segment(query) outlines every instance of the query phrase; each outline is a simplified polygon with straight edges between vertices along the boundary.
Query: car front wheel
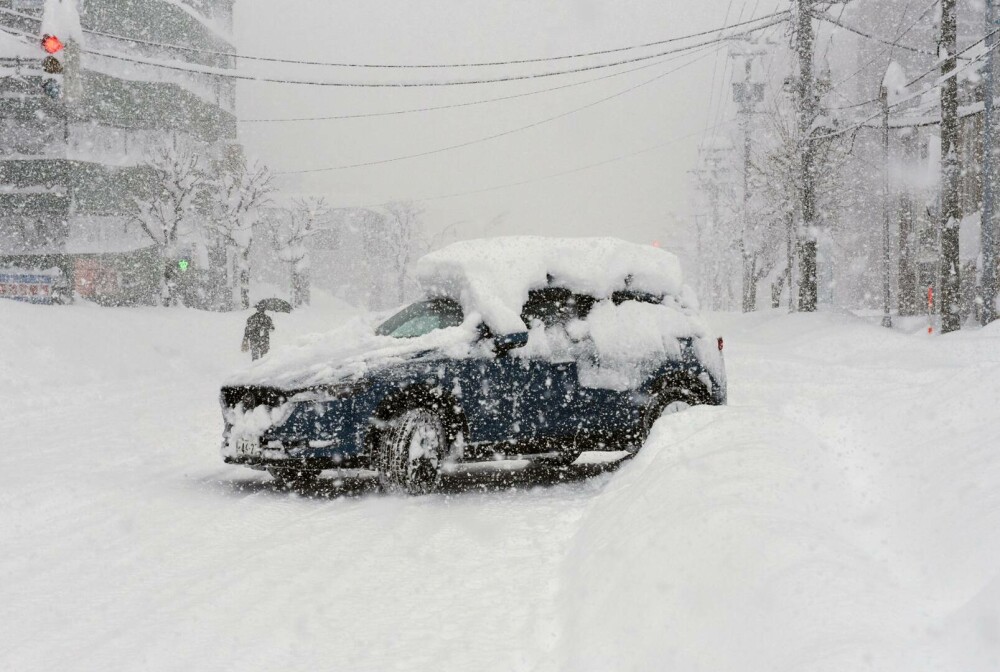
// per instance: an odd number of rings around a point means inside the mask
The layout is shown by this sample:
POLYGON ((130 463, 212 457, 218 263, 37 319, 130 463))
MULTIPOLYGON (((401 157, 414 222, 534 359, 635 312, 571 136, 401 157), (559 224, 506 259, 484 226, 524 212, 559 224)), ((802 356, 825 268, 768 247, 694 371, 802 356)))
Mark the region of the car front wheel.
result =
POLYGON ((411 409, 388 421, 387 426, 379 438, 375 458, 375 467, 383 488, 390 492, 402 492, 414 495, 425 494, 433 491, 440 485, 441 467, 447 443, 443 422, 437 415, 427 409, 411 409))

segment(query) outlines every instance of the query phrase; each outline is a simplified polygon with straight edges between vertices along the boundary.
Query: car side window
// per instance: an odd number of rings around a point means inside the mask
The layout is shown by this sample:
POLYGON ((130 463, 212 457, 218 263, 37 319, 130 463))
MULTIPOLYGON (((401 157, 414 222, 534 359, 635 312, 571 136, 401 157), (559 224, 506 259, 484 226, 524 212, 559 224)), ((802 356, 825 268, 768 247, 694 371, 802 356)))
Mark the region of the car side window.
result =
POLYGON ((559 324, 564 324, 574 319, 583 318, 589 313, 595 302, 594 298, 583 295, 574 294, 570 290, 562 288, 545 288, 530 291, 528 300, 523 307, 521 317, 526 326, 530 328, 535 322, 541 322, 544 326, 549 327, 559 324))
POLYGON ((425 335, 435 330, 449 327, 460 326, 463 321, 463 313, 461 307, 455 302, 444 299, 439 299, 416 303, 398 313, 381 325, 376 331, 377 335, 390 336, 396 338, 412 338, 425 335))

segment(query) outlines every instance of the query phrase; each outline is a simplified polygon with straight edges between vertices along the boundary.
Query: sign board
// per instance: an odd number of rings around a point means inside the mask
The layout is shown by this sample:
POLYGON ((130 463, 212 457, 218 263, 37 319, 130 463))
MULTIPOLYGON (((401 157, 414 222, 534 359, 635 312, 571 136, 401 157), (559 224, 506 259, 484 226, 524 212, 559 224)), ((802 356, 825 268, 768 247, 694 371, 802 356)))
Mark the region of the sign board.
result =
POLYGON ((56 274, 26 271, 6 271, 0 268, 0 298, 6 298, 33 303, 47 304, 52 302, 54 285, 61 276, 56 274))

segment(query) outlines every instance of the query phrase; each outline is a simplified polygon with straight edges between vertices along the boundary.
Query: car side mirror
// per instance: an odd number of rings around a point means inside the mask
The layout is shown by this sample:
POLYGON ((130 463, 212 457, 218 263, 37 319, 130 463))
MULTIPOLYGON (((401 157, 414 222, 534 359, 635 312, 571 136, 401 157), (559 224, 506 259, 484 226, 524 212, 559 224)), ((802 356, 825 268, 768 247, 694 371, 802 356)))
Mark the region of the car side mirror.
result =
POLYGON ((498 336, 494 340, 494 350, 497 356, 501 357, 506 355, 511 351, 515 349, 521 348, 527 345, 529 336, 528 332, 517 332, 515 333, 498 336))
POLYGON ((494 334, 488 325, 484 323, 480 323, 477 328, 478 332, 478 341, 486 340, 494 338, 494 334))

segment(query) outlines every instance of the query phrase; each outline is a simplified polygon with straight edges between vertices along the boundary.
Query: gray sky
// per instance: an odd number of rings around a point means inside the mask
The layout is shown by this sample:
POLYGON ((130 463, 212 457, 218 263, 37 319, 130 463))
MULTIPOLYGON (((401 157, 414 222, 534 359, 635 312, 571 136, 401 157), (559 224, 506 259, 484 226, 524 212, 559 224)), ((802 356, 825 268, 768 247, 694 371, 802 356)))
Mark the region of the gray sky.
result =
MULTIPOLYGON (((532 123, 595 102, 695 59, 694 64, 604 103, 529 130, 440 154, 377 166, 279 178, 284 191, 325 195, 334 206, 366 206, 392 199, 420 199, 541 178, 676 140, 672 145, 607 165, 517 187, 422 203, 431 231, 455 225, 461 237, 517 233, 560 235, 614 235, 638 242, 662 241, 666 247, 688 247, 691 241, 679 240, 671 217, 686 217, 690 209, 690 181, 686 172, 694 166, 703 129, 732 115, 729 88, 723 89, 722 70, 728 63, 724 50, 693 53, 655 67, 555 92, 465 108, 388 117, 332 121, 241 125, 241 136, 250 153, 268 162, 277 172, 366 162, 427 151, 480 138, 532 123), (712 88, 713 69, 719 70, 712 88)), ((788 6, 781 0, 624 0, 615 3, 580 0, 481 2, 454 0, 331 2, 324 0, 293 0, 286 2, 237 2, 237 41, 242 52, 312 60, 386 63, 461 62, 561 55, 659 40, 721 26, 788 6)), ((523 82, 424 89, 340 89, 251 83, 240 85, 240 118, 314 116, 376 112, 463 102, 532 91, 603 76, 614 69, 523 82)), ((440 70, 364 71, 281 65, 253 70, 275 75, 385 81, 427 81, 563 69, 581 61, 558 61, 521 67, 440 70)), ((784 40, 781 26, 771 33, 784 40)))

